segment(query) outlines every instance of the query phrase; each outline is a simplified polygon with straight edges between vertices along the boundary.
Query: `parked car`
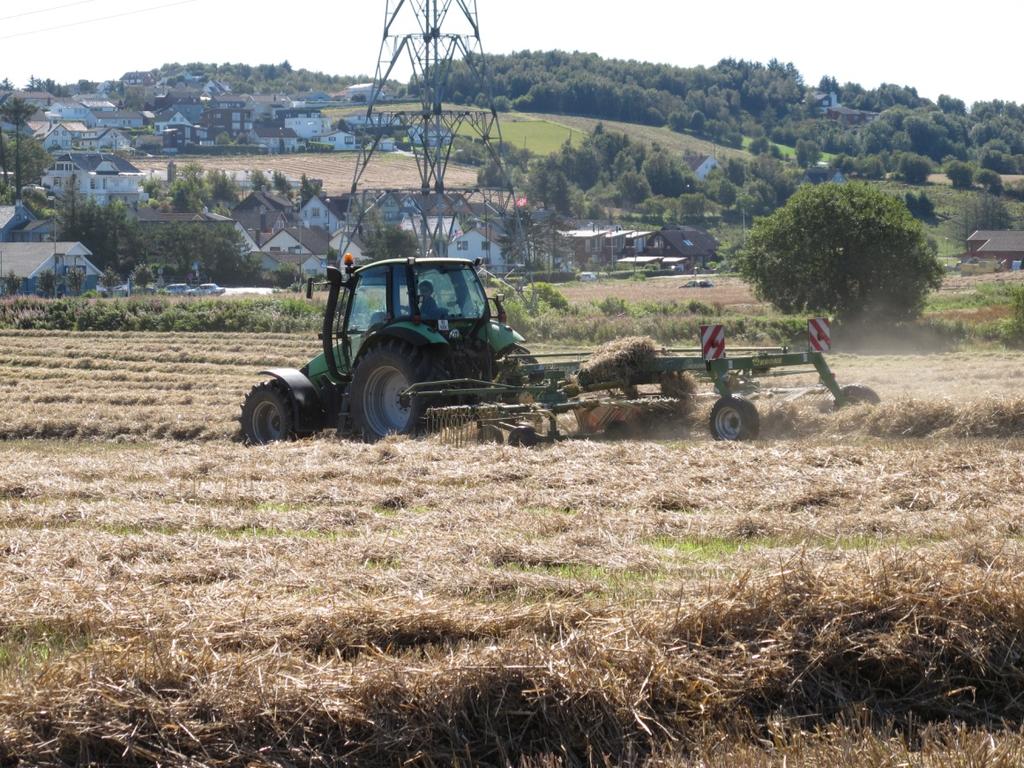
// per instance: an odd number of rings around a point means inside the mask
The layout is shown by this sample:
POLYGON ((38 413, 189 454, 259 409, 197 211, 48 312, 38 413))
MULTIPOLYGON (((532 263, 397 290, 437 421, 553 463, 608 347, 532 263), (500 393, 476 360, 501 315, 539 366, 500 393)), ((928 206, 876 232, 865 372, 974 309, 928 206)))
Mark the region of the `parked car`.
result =
POLYGON ((695 279, 687 282, 683 287, 690 288, 710 288, 715 286, 712 281, 705 279, 695 279))
POLYGON ((583 282, 593 282, 598 280, 597 274, 593 272, 580 272, 578 279, 583 282))
POLYGON ((189 295, 200 296, 216 296, 223 295, 227 290, 214 283, 204 283, 195 288, 188 291, 189 295))
POLYGON ((100 296, 107 297, 125 297, 129 295, 130 291, 130 286, 126 283, 108 288, 101 285, 96 289, 100 296))
POLYGON ((169 284, 163 288, 163 292, 170 295, 186 295, 189 291, 188 285, 184 283, 175 283, 173 284, 169 284))

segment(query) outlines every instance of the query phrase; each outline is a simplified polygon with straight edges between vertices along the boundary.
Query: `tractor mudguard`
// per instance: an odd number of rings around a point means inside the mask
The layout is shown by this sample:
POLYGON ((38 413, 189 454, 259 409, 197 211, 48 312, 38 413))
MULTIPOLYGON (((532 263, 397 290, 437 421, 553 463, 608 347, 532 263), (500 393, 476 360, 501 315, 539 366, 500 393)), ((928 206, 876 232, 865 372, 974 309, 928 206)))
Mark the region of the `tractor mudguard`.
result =
POLYGON ((422 324, 417 324, 407 321, 401 321, 387 326, 364 341, 360 351, 362 357, 363 349, 367 349, 383 340, 395 338, 416 348, 431 345, 439 345, 448 346, 448 341, 442 335, 429 326, 422 324))
POLYGON ((288 368, 272 368, 259 372, 273 377, 287 386, 293 404, 295 429, 298 434, 317 432, 325 427, 324 410, 317 390, 313 383, 300 370, 288 368))
POLYGON ((425 324, 418 324, 408 321, 401 321, 388 326, 383 333, 400 339, 414 346, 422 346, 436 344, 446 345, 448 343, 444 336, 425 324))

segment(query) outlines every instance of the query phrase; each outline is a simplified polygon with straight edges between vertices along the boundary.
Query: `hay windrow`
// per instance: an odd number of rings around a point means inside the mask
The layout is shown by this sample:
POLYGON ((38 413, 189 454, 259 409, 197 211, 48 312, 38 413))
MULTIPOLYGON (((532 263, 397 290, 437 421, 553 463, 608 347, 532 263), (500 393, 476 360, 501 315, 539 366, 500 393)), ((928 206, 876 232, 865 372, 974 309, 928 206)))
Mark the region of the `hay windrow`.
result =
POLYGON ((772 723, 798 717, 802 730, 857 717, 911 725, 956 720, 978 727, 1024 722, 1020 657, 1024 643, 1019 553, 1005 556, 997 569, 979 567, 954 549, 933 558, 882 555, 835 571, 792 560, 782 573, 739 580, 683 604, 580 615, 556 633, 532 634, 528 625, 491 624, 489 640, 452 636, 447 617, 439 627, 426 613, 405 631, 419 638, 417 651, 386 644, 371 630, 365 643, 379 652, 313 662, 284 653, 277 644, 260 651, 208 653, 173 631, 149 633, 112 644, 98 640, 33 681, 32 688, 0 696, 8 752, 34 765, 128 756, 132 764, 243 764, 246 759, 379 765, 408 760, 449 761, 459 755, 476 764, 494 764, 558 753, 571 762, 584 762, 593 749, 615 761, 628 755, 649 755, 664 747, 697 751, 725 736, 754 738, 772 723))
POLYGON ((601 385, 612 387, 625 388, 631 385, 639 374, 646 369, 656 356, 658 348, 654 340, 648 337, 628 337, 609 342, 598 348, 581 366, 576 376, 578 384, 585 389, 601 385))

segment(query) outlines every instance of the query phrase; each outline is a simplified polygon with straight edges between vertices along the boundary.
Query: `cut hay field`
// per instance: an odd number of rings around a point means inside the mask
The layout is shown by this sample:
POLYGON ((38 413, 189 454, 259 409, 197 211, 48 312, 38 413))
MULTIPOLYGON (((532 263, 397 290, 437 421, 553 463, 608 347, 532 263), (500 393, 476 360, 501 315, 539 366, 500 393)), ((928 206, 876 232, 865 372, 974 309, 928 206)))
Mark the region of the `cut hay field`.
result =
POLYGON ((837 376, 875 386, 887 401, 881 408, 823 412, 816 404, 764 406, 765 439, 753 444, 718 444, 706 437, 706 406, 674 431, 649 440, 573 442, 532 450, 393 439, 374 445, 319 439, 252 449, 235 442, 240 399, 265 365, 299 364, 315 351, 316 339, 286 335, 2 332, 0 347, 0 766, 583 765, 831 765, 1012 766, 1024 761, 1024 400, 1014 391, 1024 366, 1016 353, 835 358, 837 376))
MULTIPOLYGON (((324 154, 311 154, 229 156, 223 157, 195 157, 181 156, 173 159, 180 166, 187 163, 197 163, 206 170, 243 171, 262 170, 269 180, 274 171, 280 171, 290 179, 299 180, 303 174, 310 178, 323 180, 326 194, 342 194, 350 191, 354 175, 356 160, 356 153, 344 153, 324 154)), ((360 183, 360 188, 418 188, 421 182, 414 157, 399 153, 379 154, 368 167, 360 183)), ((454 163, 448 166, 447 179, 450 185, 472 185, 476 183, 476 169, 454 163)), ((134 165, 144 171, 166 171, 168 158, 146 159, 133 160, 134 165)))

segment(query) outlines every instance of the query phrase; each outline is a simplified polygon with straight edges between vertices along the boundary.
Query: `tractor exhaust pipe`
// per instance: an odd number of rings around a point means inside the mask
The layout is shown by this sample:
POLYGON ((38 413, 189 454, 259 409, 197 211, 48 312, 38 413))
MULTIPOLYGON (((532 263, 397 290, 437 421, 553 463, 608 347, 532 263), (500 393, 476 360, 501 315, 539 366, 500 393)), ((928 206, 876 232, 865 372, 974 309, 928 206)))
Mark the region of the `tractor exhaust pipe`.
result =
POLYGON ((324 315, 323 326, 321 335, 324 355, 331 377, 336 381, 341 381, 341 375, 336 362, 333 340, 333 330, 335 315, 342 283, 342 274, 340 270, 330 265, 327 269, 328 291, 328 297, 324 315))

